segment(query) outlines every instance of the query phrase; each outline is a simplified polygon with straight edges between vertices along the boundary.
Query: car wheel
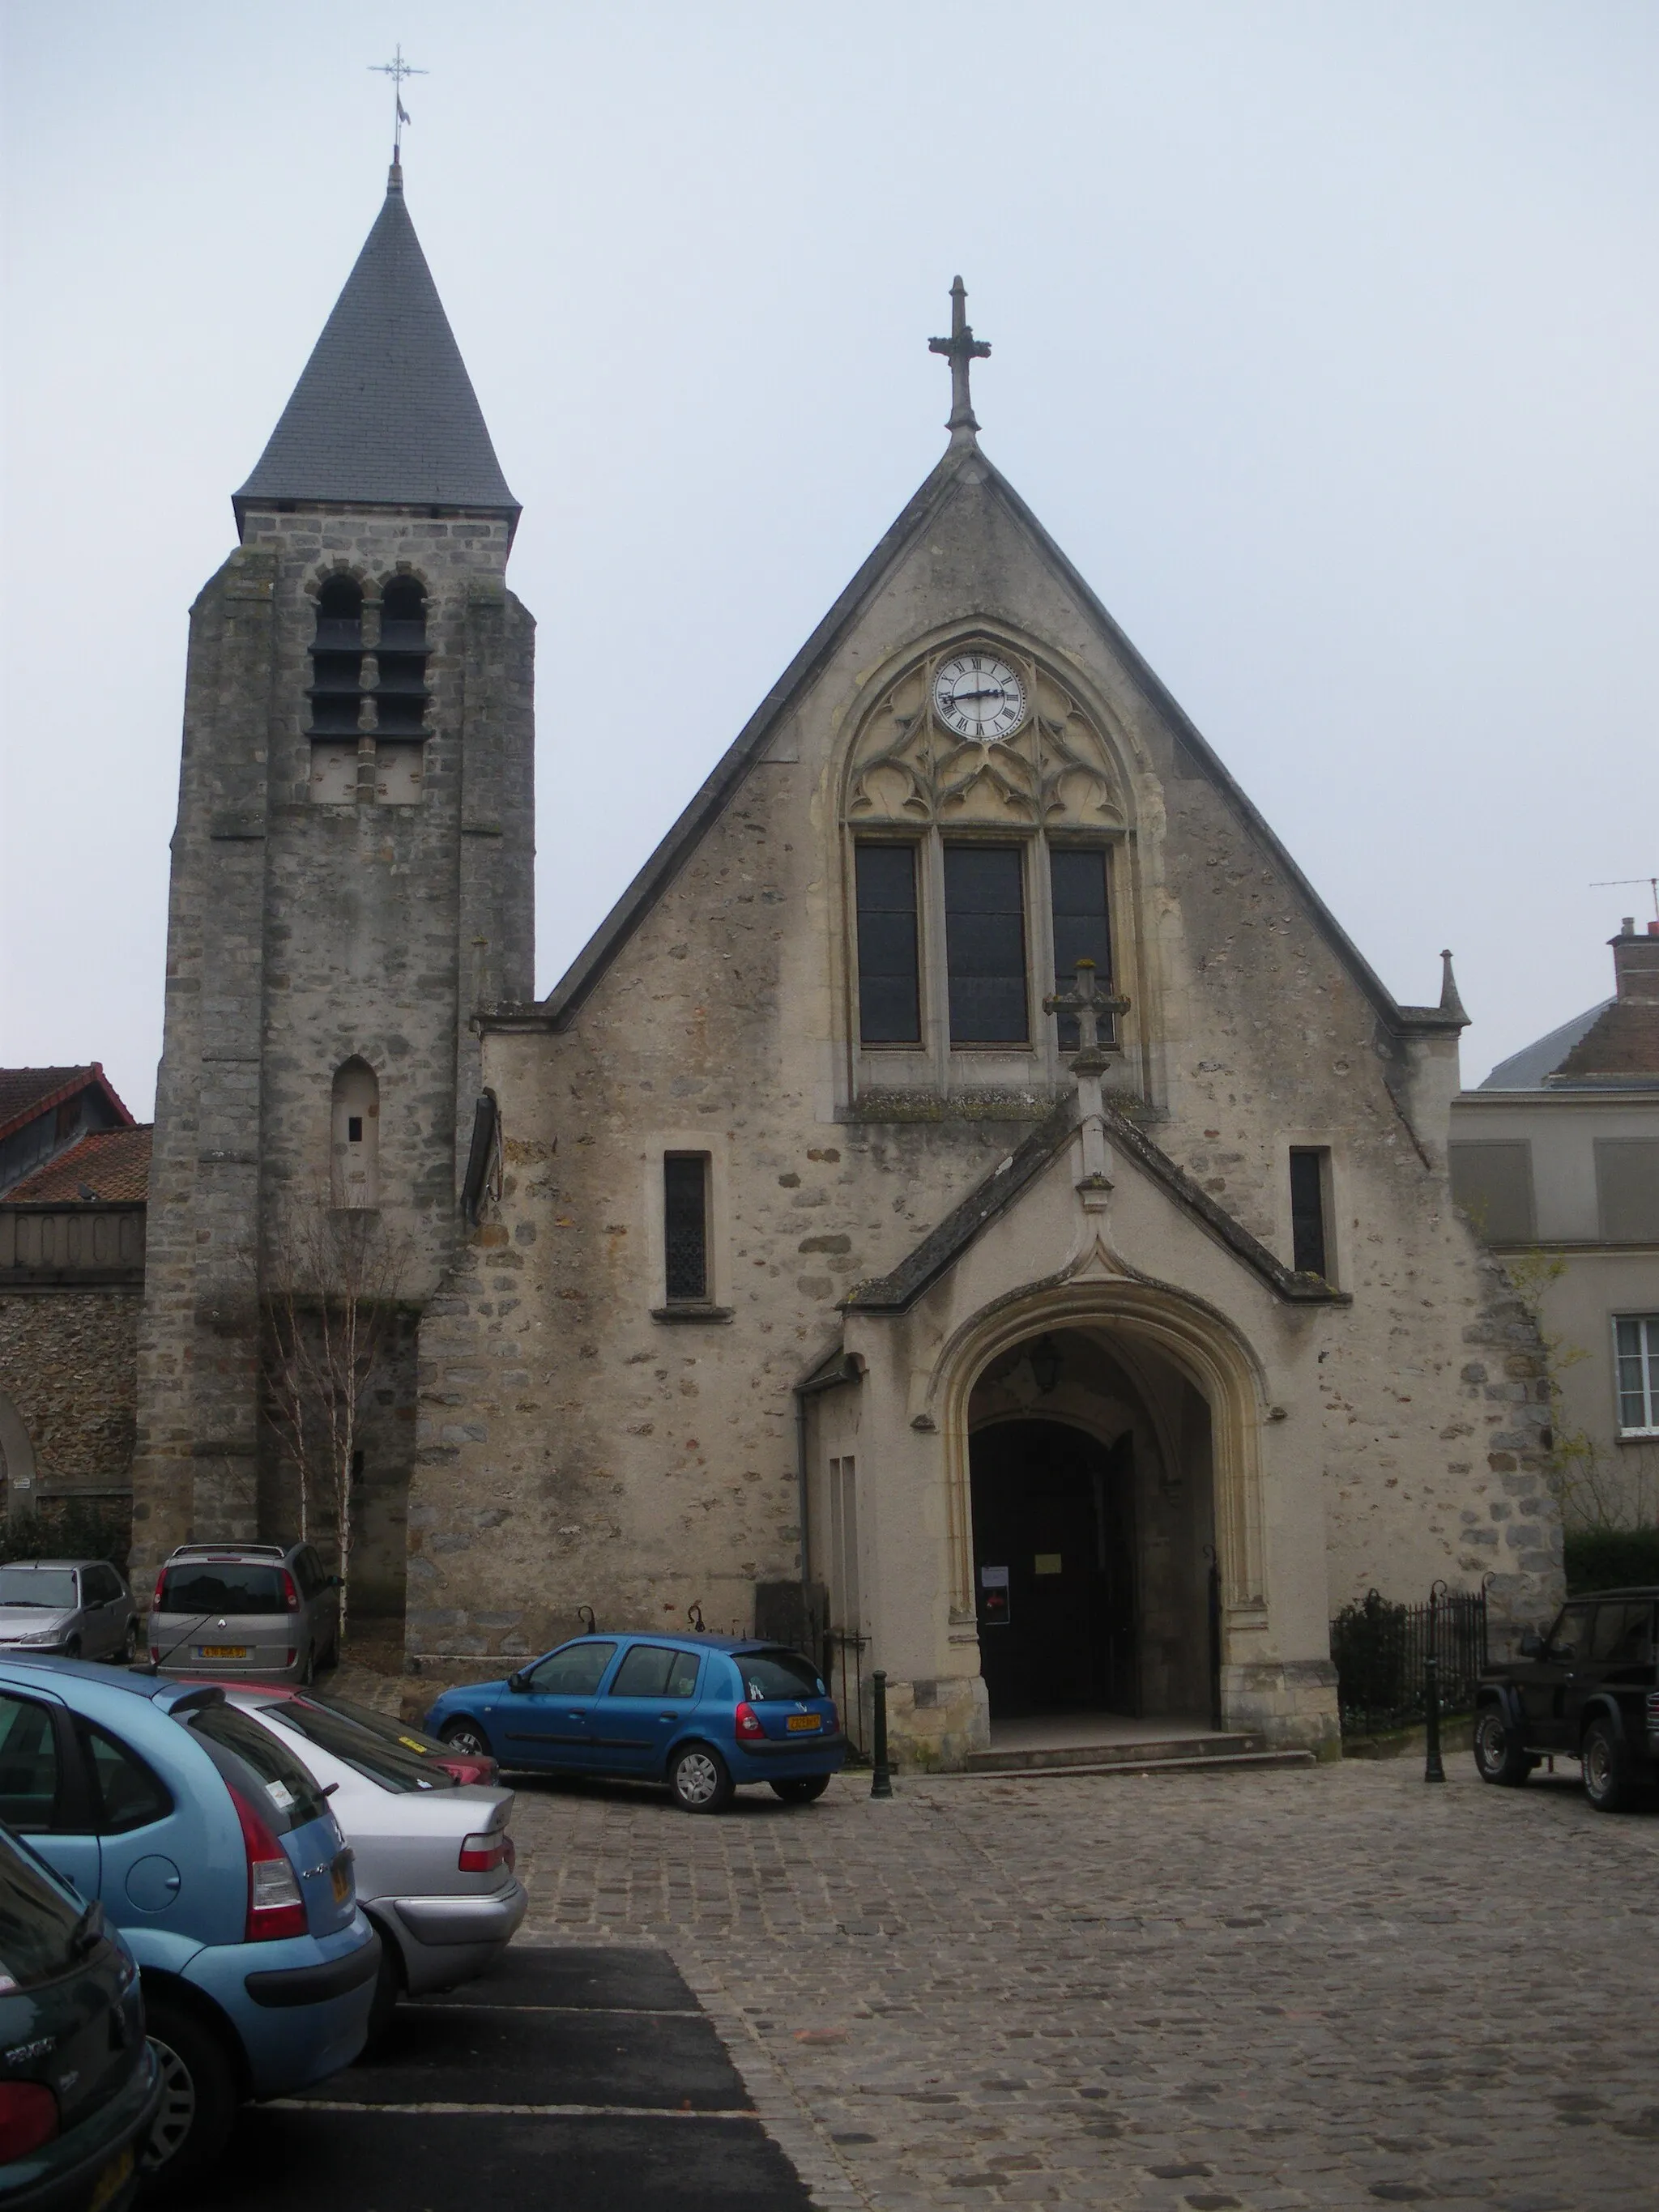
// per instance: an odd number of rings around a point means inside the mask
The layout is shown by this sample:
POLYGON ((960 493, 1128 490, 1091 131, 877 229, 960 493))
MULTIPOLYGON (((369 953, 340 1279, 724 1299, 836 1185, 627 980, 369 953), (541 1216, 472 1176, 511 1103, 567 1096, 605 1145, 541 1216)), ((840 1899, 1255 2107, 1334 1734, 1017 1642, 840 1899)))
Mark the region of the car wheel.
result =
POLYGON ((1474 1753, 1481 1780, 1499 1786, 1520 1786, 1526 1782, 1534 1764, 1514 1734, 1499 1707, 1488 1705, 1477 1714, 1474 1735, 1474 1753))
POLYGON ((78 1637, 72 1637, 66 1643, 64 1648, 64 1656, 70 1660, 79 1660, 82 1653, 82 1639, 78 1637))
POLYGON ((799 1803, 811 1802, 821 1797, 828 1789, 830 1778, 827 1774, 775 1780, 769 1784, 776 1796, 785 1802, 799 1803))
POLYGON ((314 1648, 308 1644, 297 1673, 297 1681, 301 1686, 310 1686, 314 1680, 315 1668, 315 1659, 314 1648))
POLYGON ((682 1750, 674 1759, 669 1771, 670 1787, 681 1808, 694 1814, 717 1813, 731 1803, 735 1789, 726 1765, 715 1751, 702 1744, 693 1744, 682 1750))
POLYGON ((491 1757, 490 1747, 481 1729, 476 1723, 467 1719, 459 1719, 447 1723, 440 1732, 440 1740, 446 1745, 461 1752, 483 1757, 491 1757))
POLYGON ((1616 1813, 1629 1809, 1633 1795, 1629 1761, 1623 1737, 1608 1719, 1592 1720, 1583 1739, 1582 1753, 1583 1784, 1591 1805, 1601 1812, 1616 1813))
POLYGON ((233 2072, 220 2043, 190 2009, 145 1991, 146 2027, 161 2074, 162 2100, 142 2156, 143 2171, 152 2181, 164 2172, 171 2190, 202 2173, 221 2153, 228 2136, 240 2100, 233 2072))
POLYGON ((139 1628, 137 1620, 129 1620, 124 1643, 118 1656, 120 1663, 129 1666, 137 1663, 139 1650, 139 1628))

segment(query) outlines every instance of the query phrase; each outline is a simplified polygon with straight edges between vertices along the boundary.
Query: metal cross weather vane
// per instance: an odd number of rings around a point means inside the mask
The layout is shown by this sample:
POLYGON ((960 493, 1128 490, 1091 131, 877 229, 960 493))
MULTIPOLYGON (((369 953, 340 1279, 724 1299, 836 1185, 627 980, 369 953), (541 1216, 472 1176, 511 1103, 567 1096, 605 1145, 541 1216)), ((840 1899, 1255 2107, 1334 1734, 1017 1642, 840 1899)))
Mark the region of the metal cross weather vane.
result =
POLYGON ((980 428, 972 409, 969 388, 970 365, 973 359, 988 357, 992 349, 988 342, 976 340, 965 316, 965 288, 960 275, 956 276, 951 291, 952 308, 951 337, 930 338, 929 351, 949 359, 951 371, 952 405, 947 425, 954 438, 958 433, 971 437, 980 428))
POLYGON ((414 75, 428 73, 405 62, 402 58, 400 42, 395 49, 393 61, 388 64, 368 65, 371 73, 385 74, 392 80, 394 87, 394 166, 401 167, 401 130, 410 119, 401 100, 401 83, 414 75))

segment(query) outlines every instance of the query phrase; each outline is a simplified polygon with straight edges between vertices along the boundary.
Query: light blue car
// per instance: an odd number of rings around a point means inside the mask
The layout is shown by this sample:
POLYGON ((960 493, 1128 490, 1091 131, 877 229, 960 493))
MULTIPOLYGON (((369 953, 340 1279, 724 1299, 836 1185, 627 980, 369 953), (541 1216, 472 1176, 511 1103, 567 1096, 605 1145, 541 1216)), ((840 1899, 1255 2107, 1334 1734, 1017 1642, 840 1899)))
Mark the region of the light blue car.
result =
POLYGON ((174 2183, 202 2171, 220 2152, 241 2100, 287 2094, 345 2067, 364 2046, 379 1965, 380 1942, 356 1904, 350 1853, 315 1781, 271 1733, 227 1704, 222 1689, 62 1660, 0 1659, 0 1817, 119 1927, 141 1969, 147 2026, 162 2072, 163 2101, 145 2160, 174 2183))

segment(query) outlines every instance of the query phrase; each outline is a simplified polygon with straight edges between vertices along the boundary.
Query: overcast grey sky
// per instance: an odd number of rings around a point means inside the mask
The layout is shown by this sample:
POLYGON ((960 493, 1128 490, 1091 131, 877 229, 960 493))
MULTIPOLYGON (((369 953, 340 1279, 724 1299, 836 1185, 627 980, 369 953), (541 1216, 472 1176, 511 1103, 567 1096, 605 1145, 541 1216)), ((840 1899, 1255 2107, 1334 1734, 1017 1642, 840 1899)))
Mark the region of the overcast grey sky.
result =
POLYGON ((1397 996, 1433 998, 1448 944, 1471 1012, 1465 1079, 1610 992, 1607 939, 1647 892, 1589 886, 1659 868, 1659 11, 1647 1, 1206 4, 1206 0, 842 0, 833 8, 739 0, 245 5, 7 0, 3 11, 7 312, 1 1060, 103 1061, 135 1111, 149 1113, 158 1043, 187 605, 234 542, 228 495, 256 459, 381 201, 393 41, 428 72, 409 88, 408 200, 524 518, 509 575, 539 621, 539 989, 549 987, 943 448, 947 372, 926 352, 958 268, 993 356, 975 378, 984 442, 1232 768, 1397 996))

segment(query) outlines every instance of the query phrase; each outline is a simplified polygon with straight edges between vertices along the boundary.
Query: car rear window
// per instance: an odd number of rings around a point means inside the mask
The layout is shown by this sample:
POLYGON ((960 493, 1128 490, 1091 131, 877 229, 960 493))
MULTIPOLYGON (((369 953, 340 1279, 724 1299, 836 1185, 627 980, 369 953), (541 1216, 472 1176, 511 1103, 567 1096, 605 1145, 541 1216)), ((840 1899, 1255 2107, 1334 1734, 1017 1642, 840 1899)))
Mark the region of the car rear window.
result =
POLYGON ((52 1609, 75 1608, 78 1604, 74 1576, 72 1571, 41 1569, 13 1565, 0 1567, 0 1604, 43 1607, 52 1609))
POLYGON ((269 1565, 218 1561, 187 1564, 167 1570, 160 1604, 161 1612, 203 1614, 270 1614, 286 1612, 281 1569, 269 1565))
POLYGON ((823 1697, 827 1694, 823 1680, 809 1661, 795 1653, 782 1649, 755 1652, 744 1652, 732 1655, 744 1682, 745 1697, 751 1700, 775 1698, 797 1699, 823 1697))
POLYGON ((245 1795, 279 1836, 324 1815, 328 1807, 318 1784, 292 1752, 251 1717, 223 1703, 216 1702, 177 1716, 202 1745, 226 1781, 245 1795))
POLYGON ((426 1762, 417 1750, 401 1751, 349 1720, 307 1699, 293 1698, 262 1707, 259 1717, 272 1725, 289 1729, 335 1757, 358 1773, 387 1790, 398 1792, 457 1787, 455 1778, 442 1768, 426 1762))
POLYGON ((87 1909, 60 1889, 27 1850, 0 1829, 0 1996, 34 1986, 64 1972, 74 1961, 76 1936, 87 1909))
POLYGON ((379 1741, 422 1757, 452 1756, 439 1739, 416 1727, 331 1694, 325 1697, 313 1695, 307 1698, 307 1705, 319 1707, 358 1726, 379 1741))

